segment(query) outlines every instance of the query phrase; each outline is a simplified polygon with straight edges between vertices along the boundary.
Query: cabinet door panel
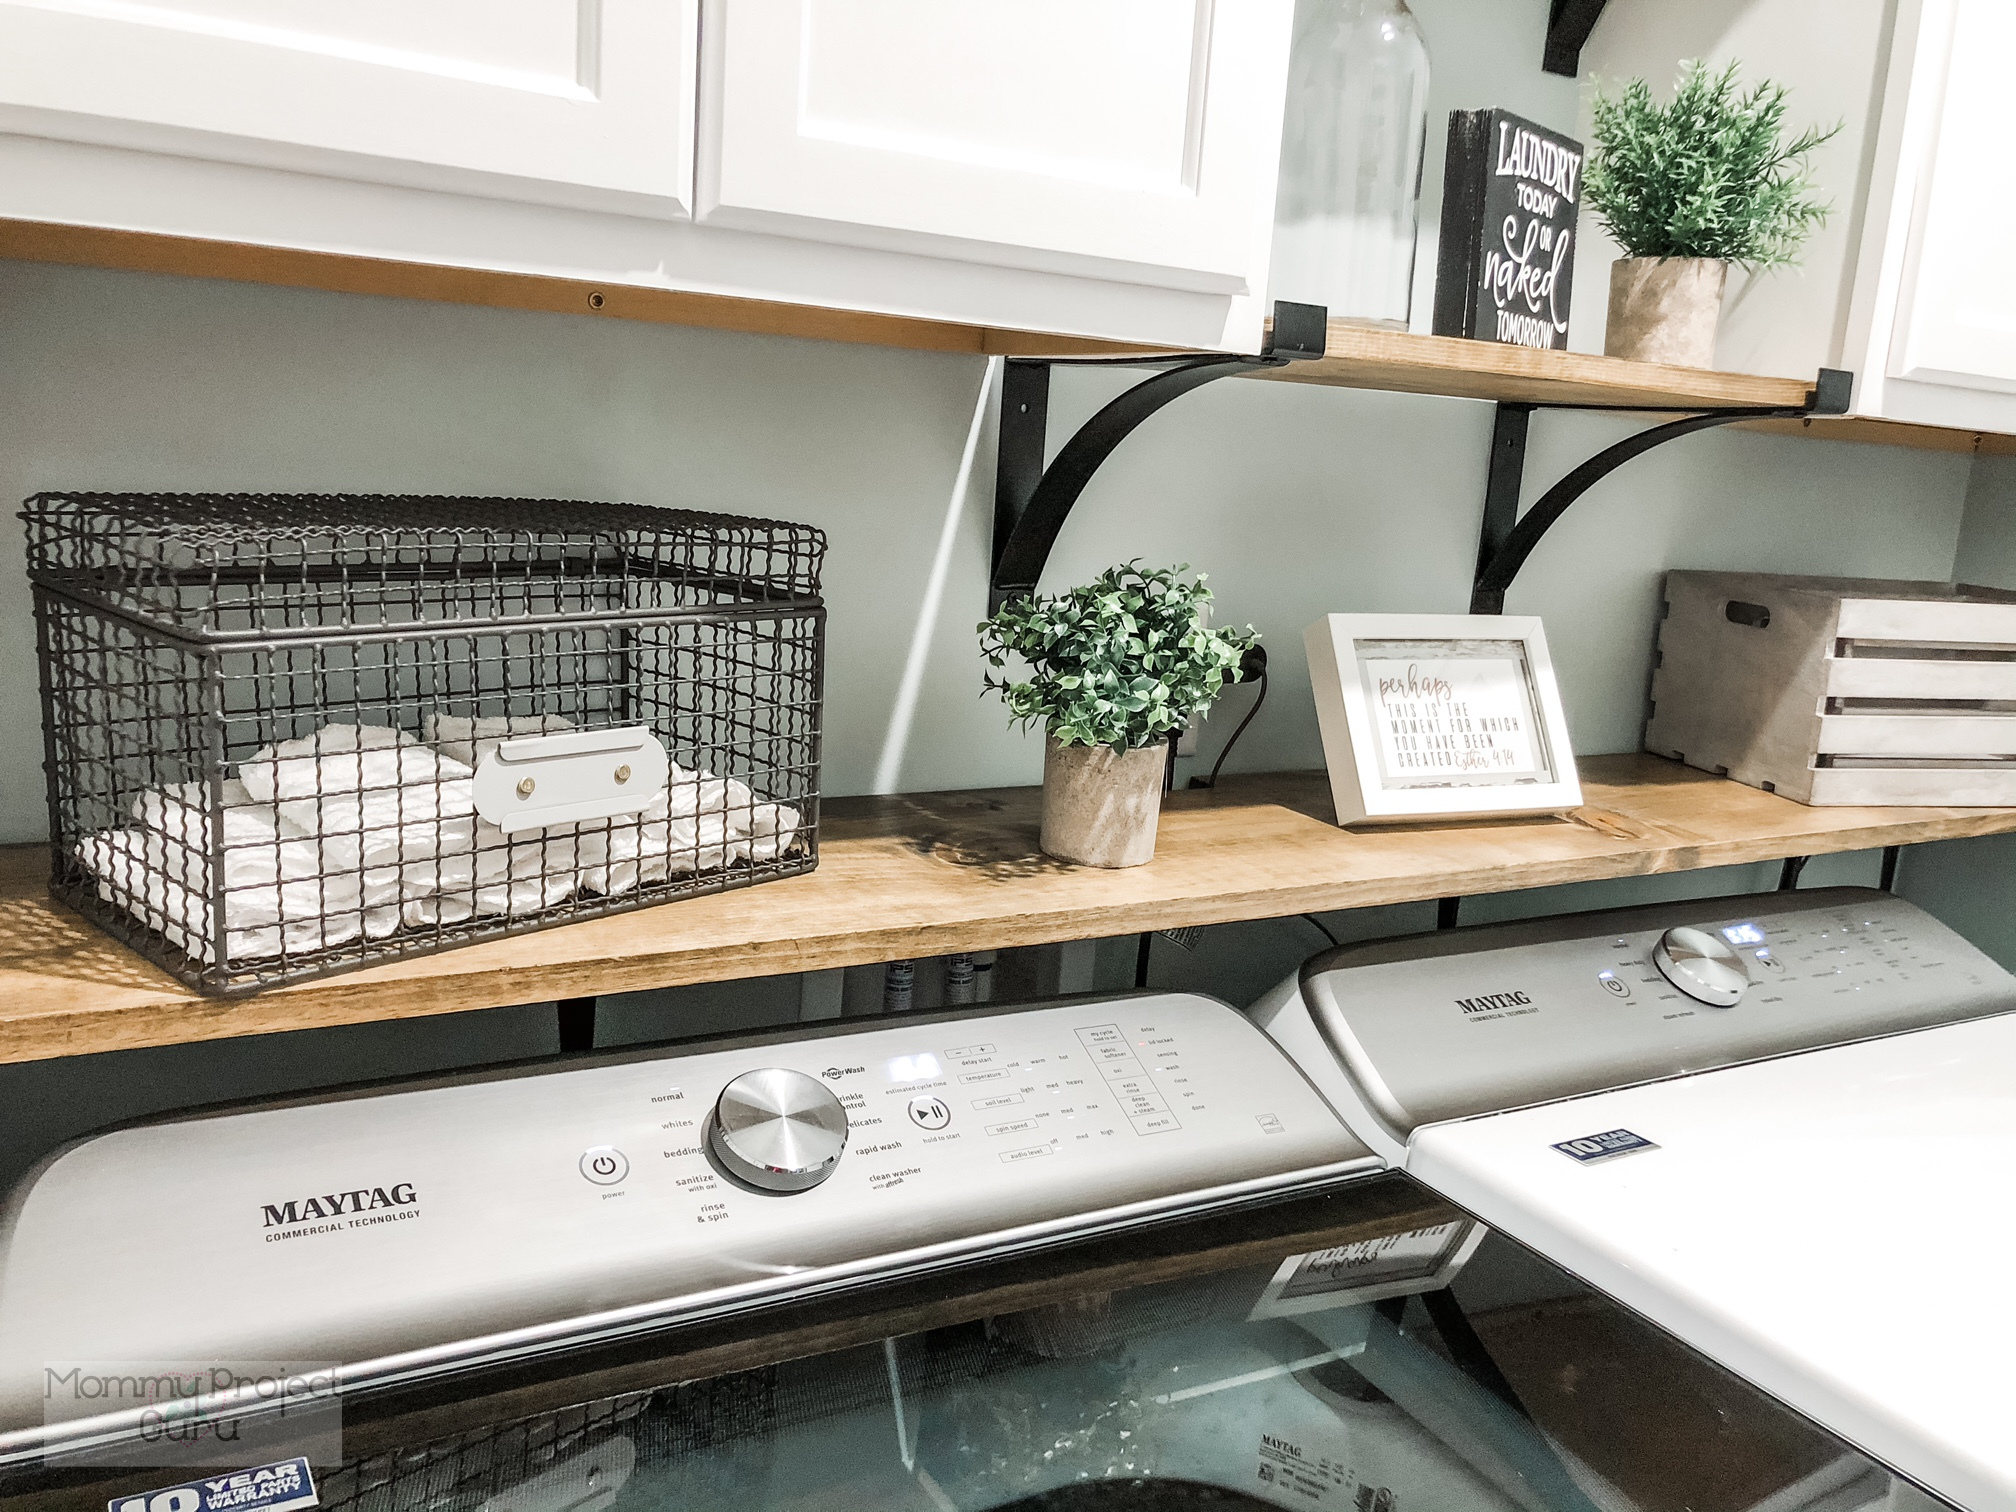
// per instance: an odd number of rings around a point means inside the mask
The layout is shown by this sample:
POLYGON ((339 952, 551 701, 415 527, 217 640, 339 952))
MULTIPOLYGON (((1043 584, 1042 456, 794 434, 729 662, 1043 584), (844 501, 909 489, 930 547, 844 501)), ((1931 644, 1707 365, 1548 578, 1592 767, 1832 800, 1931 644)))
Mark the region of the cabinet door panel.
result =
POLYGON ((1951 23, 1951 38, 1929 172, 1920 184, 1905 278, 1906 306, 1890 371, 1895 377, 2016 392, 2016 280, 2010 261, 2016 245, 2016 174, 2012 174, 2008 138, 2008 82, 2016 72, 2016 5, 2007 0, 1955 0, 1948 6, 1927 5, 1927 24, 1951 23))
POLYGON ((698 210, 703 221, 992 263, 1224 293, 1245 292, 1271 217, 1292 7, 1288 0, 709 0, 705 11, 698 210))
POLYGON ((671 217, 689 215, 699 0, 216 0, 0 0, 0 130, 558 204, 603 206, 671 217))

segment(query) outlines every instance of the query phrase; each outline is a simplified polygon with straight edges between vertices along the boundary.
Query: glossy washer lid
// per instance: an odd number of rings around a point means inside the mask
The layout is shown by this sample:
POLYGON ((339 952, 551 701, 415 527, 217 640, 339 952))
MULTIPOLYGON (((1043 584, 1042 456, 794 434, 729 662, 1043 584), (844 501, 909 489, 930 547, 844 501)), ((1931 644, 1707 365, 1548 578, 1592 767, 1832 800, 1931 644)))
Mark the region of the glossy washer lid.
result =
POLYGON ((1401 1143, 1422 1126, 1738 1063, 2016 1009, 2016 979, 1922 910, 1889 894, 1863 888, 1702 900, 1449 931, 1335 949, 1313 959, 1302 971, 1302 995, 1316 1025, 1380 1136, 1401 1143), (1664 940, 1681 931, 1704 937, 1688 966, 1716 970, 1726 1003, 1710 1003, 1674 984, 1654 960, 1664 940))

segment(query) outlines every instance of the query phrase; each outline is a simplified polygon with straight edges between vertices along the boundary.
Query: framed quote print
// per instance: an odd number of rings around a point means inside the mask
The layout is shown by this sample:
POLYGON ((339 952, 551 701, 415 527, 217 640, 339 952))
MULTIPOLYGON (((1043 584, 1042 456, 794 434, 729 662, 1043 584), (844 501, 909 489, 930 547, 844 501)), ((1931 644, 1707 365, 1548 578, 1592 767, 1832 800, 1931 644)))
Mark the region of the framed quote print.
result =
POLYGON ((1582 804, 1564 715, 1540 620, 1534 617, 1335 613, 1305 630, 1305 643, 1338 824, 1559 813, 1582 804))

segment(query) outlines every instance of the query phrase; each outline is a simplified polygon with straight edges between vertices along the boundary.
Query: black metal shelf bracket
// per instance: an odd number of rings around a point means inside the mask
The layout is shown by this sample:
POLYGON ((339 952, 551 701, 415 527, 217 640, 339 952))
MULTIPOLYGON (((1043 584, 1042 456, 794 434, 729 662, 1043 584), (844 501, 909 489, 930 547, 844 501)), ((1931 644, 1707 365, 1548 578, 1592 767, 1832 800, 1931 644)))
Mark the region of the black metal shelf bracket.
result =
POLYGON ((1521 516, 1517 508, 1523 482, 1528 424, 1534 408, 1571 408, 1629 413, 1646 411, 1649 407, 1627 406, 1548 405, 1502 402, 1498 405, 1488 469, 1478 557, 1470 604, 1471 614, 1502 614, 1506 590, 1549 529, 1592 487, 1624 463, 1677 438, 1707 429, 1749 419, 1796 418, 1847 413, 1854 375, 1840 370, 1821 368, 1803 406, 1785 407, 1741 407, 1703 411, 1654 426, 1604 449, 1562 477, 1521 516))
POLYGON ((1542 64, 1543 71, 1572 78, 1579 77, 1580 52, 1605 8, 1606 0, 1551 0, 1542 64))
POLYGON ((1011 599, 1033 593, 1058 534, 1087 484, 1120 443, 1151 415, 1176 398, 1216 379, 1324 356, 1327 314, 1322 306, 1277 302, 1267 348, 1257 356, 1209 352, 1158 358, 1008 358, 1004 364, 997 464, 990 615, 1011 599), (1046 468, 1044 463, 1051 370, 1057 365, 1160 366, 1162 370, 1121 393, 1082 425, 1046 468))

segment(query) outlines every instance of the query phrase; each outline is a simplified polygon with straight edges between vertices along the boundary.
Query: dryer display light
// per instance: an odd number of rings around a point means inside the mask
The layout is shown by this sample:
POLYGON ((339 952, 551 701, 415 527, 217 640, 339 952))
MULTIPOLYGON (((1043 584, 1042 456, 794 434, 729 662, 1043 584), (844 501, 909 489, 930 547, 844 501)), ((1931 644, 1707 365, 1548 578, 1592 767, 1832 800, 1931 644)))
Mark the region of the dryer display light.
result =
POLYGON ((1721 928, 1720 933, 1729 944, 1739 946, 1749 946, 1764 945, 1767 941, 1766 932, 1755 922, 1746 921, 1721 928))

